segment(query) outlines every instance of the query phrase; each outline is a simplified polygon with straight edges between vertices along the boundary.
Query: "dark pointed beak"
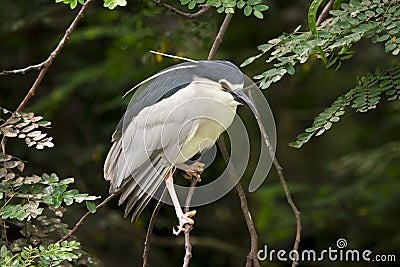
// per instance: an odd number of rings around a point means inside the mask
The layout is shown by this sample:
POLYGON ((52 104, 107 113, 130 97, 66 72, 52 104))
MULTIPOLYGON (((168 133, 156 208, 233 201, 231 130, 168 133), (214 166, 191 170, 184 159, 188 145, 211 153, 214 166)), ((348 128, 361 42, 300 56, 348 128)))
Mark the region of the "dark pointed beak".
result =
POLYGON ((247 105, 252 111, 255 115, 258 115, 258 111, 255 106, 252 100, 245 94, 243 90, 238 89, 234 90, 229 89, 229 93, 233 96, 235 101, 239 102, 239 103, 247 105))

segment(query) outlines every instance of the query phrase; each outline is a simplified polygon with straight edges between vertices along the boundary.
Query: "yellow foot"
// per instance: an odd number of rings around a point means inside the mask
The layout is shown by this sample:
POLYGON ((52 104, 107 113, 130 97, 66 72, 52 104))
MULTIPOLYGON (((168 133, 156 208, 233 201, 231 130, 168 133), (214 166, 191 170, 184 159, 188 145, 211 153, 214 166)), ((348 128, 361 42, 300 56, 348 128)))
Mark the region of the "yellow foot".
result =
POLYGON ((200 182, 201 180, 201 175, 204 170, 205 163, 199 162, 197 161, 190 165, 188 165, 183 163, 177 164, 177 167, 180 169, 185 171, 185 174, 183 175, 186 179, 190 180, 193 178, 195 178, 197 182, 200 182))
POLYGON ((190 219, 196 214, 196 210, 194 210, 181 215, 178 217, 179 221, 179 225, 175 227, 178 229, 173 228, 173 233, 174 235, 178 235, 182 232, 185 232, 185 230, 184 226, 188 223, 191 227, 194 223, 194 219, 190 219))

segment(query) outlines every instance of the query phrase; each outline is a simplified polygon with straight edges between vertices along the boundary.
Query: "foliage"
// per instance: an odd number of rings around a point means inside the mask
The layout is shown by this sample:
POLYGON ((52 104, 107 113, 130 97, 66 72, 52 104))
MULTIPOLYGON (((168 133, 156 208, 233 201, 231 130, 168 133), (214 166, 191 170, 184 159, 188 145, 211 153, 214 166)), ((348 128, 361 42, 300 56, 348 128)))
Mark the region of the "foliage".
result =
POLYGON ((345 114, 345 108, 351 104, 351 107, 356 109, 357 112, 365 112, 375 108, 384 93, 389 96, 388 101, 399 99, 400 101, 400 67, 398 63, 394 65, 389 67, 378 67, 374 73, 370 73, 365 76, 358 79, 357 86, 344 95, 339 97, 332 103, 331 107, 327 108, 314 119, 313 125, 305 130, 305 132, 297 136, 297 141, 290 143, 289 145, 296 148, 300 148, 302 145, 310 140, 313 135, 317 136, 321 135, 326 131, 330 129, 333 123, 338 122, 341 116, 345 114))
MULTIPOLYGON (((103 2, 104 7, 111 9, 111 10, 117 8, 115 7, 119 6, 123 7, 127 5, 127 1, 125 0, 104 0, 104 4, 103 2)), ((73 9, 76 8, 78 4, 78 2, 82 5, 84 4, 85 0, 55 0, 56 3, 61 3, 68 4, 72 10, 73 9)))
POLYGON ((193 9, 200 4, 204 4, 208 6, 212 6, 216 8, 218 13, 234 13, 236 8, 243 9, 245 16, 249 16, 253 13, 257 18, 262 19, 264 18, 263 12, 270 8, 266 5, 262 4, 262 0, 246 0, 248 1, 240 0, 239 1, 233 0, 180 0, 182 5, 187 5, 189 9, 193 9))
POLYGON ((6 124, 0 130, 0 136, 2 135, 6 137, 17 137, 24 140, 28 147, 34 146, 38 149, 42 149, 46 147, 53 147, 52 139, 51 137, 45 138, 47 135, 47 133, 43 133, 41 129, 48 128, 51 124, 50 122, 41 120, 44 118, 41 116, 36 116, 32 113, 23 113, 19 112, 13 113, 5 109, 0 108, 1 112, 6 115, 8 114, 11 115, 7 120, 6 124))
POLYGON ((79 249, 81 243, 74 241, 64 241, 60 243, 51 244, 46 247, 42 246, 36 247, 29 246, 25 246, 20 253, 14 254, 3 245, 0 250, 0 262, 1 266, 7 267, 18 266, 32 266, 36 261, 39 266, 61 266, 62 261, 72 261, 78 259, 78 256, 73 253, 71 253, 79 249))
MULTIPOLYGON (((45 173, 39 176, 35 174, 27 176, 23 174, 25 167, 25 162, 12 155, 0 152, 0 221, 3 227, 1 240, 0 261, 2 266, 30 266, 35 263, 41 266, 58 266, 64 261, 72 261, 79 258, 76 254, 79 250, 79 243, 74 241, 59 243, 55 241, 68 232, 68 227, 59 220, 66 210, 66 206, 70 206, 74 203, 81 203, 86 200, 86 205, 90 212, 95 212, 95 206, 93 201, 99 198, 85 193, 81 193, 76 189, 67 190, 69 185, 74 184, 74 178, 61 179, 54 173, 50 175, 45 173), (7 231, 10 225, 18 226, 20 235, 18 238, 13 238, 7 231)), ((5 118, 1 118, 0 136, 2 135, 3 141, 7 138, 22 138, 29 147, 34 146, 40 150, 46 147, 54 147, 51 136, 46 138, 47 134, 42 132, 42 128, 48 128, 52 123, 42 120, 43 116, 37 116, 33 113, 12 112, 0 107, 5 118)))
POLYGON ((84 4, 84 0, 55 0, 56 3, 61 3, 61 2, 65 4, 68 4, 69 5, 71 9, 73 9, 77 7, 78 2, 82 5, 84 4))
MULTIPOLYGON (((340 10, 330 10, 332 17, 324 21, 320 26, 316 27, 316 14, 322 0, 314 0, 310 6, 308 16, 310 31, 301 33, 295 31, 272 40, 257 48, 263 52, 244 61, 241 66, 249 64, 269 51, 270 55, 266 62, 274 62, 274 68, 268 70, 261 74, 254 77, 256 79, 261 79, 261 88, 268 88, 273 82, 277 82, 287 73, 291 75, 295 74, 295 64, 304 63, 313 55, 321 59, 328 68, 339 62, 337 68, 339 68, 343 60, 351 58, 354 52, 348 49, 363 38, 368 38, 375 42, 384 42, 385 52, 394 55, 398 55, 400 51, 400 41, 398 37, 400 33, 400 1, 374 0, 366 0, 360 1, 352 0, 348 3, 342 3, 340 10)), ((375 108, 381 97, 382 92, 392 96, 389 100, 397 99, 399 90, 400 77, 398 65, 384 69, 377 68, 374 74, 369 74, 358 80, 357 86, 344 95, 340 97, 314 119, 313 125, 305 130, 305 132, 297 136, 297 141, 289 143, 291 147, 299 148, 314 136, 318 136, 330 129, 333 123, 338 122, 340 118, 345 112, 345 107, 352 103, 352 107, 361 113, 375 108)))
MULTIPOLYGON (((313 26, 311 31, 303 32, 299 32, 299 28, 291 33, 282 35, 277 38, 271 40, 266 44, 258 46, 261 53, 244 61, 240 66, 245 66, 269 52, 270 56, 265 62, 272 63, 274 67, 265 71, 261 74, 253 77, 260 81, 261 88, 266 89, 273 83, 278 81, 286 74, 294 75, 295 71, 295 65, 304 63, 313 55, 323 60, 327 68, 337 64, 339 68, 342 61, 351 58, 353 53, 350 49, 353 45, 364 38, 368 38, 375 42, 384 42, 386 52, 396 55, 400 52, 400 41, 397 37, 400 29, 400 0, 366 0, 360 1, 353 0, 348 3, 342 3, 340 10, 330 10, 332 17, 327 19, 319 26, 314 28, 313 26)), ((315 25, 315 16, 311 16, 312 20, 310 25, 315 25)), ((315 14, 316 6, 312 5, 312 10, 311 14, 315 14)), ((312 3, 321 4, 320 0, 312 3)))
POLYGON ((127 1, 125 0, 104 0, 104 7, 106 7, 112 10, 113 9, 118 6, 121 6, 122 7, 127 5, 127 1))

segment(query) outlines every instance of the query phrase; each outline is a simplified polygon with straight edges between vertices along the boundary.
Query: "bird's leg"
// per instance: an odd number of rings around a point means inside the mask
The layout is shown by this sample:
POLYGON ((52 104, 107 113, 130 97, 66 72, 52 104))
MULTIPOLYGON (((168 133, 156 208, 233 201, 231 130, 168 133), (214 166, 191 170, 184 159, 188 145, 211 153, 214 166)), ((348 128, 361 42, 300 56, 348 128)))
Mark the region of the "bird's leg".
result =
POLYGON ((186 179, 191 180, 192 178, 196 178, 196 181, 199 182, 201 181, 201 175, 204 170, 204 168, 205 164, 201 162, 197 161, 196 161, 190 165, 182 163, 177 163, 176 166, 178 168, 185 171, 185 174, 183 175, 186 179))
POLYGON ((191 211, 186 213, 183 213, 173 185, 173 171, 170 171, 165 181, 167 189, 170 195, 175 209, 176 215, 177 216, 179 221, 179 225, 177 226, 177 230, 173 229, 173 234, 178 235, 182 232, 186 231, 185 230, 184 225, 186 224, 193 225, 195 220, 191 219, 196 213, 196 210, 191 211))

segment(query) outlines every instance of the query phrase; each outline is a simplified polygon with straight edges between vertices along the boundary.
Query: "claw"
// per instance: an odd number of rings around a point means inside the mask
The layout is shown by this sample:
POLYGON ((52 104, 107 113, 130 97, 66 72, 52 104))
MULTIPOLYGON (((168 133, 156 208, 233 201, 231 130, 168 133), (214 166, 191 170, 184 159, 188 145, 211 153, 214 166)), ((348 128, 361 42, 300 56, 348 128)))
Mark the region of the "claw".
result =
POLYGON ((177 166, 179 168, 185 171, 185 174, 183 175, 186 179, 191 180, 192 178, 196 178, 196 181, 199 182, 201 181, 201 175, 204 170, 205 163, 199 162, 197 161, 190 165, 189 165, 182 163, 177 166))
POLYGON ((178 235, 182 232, 184 232, 186 231, 185 226, 187 223, 190 227, 191 226, 194 224, 194 220, 190 218, 192 218, 196 213, 196 210, 195 210, 182 214, 179 218, 179 225, 175 227, 178 229, 173 228, 173 233, 174 235, 178 235))

